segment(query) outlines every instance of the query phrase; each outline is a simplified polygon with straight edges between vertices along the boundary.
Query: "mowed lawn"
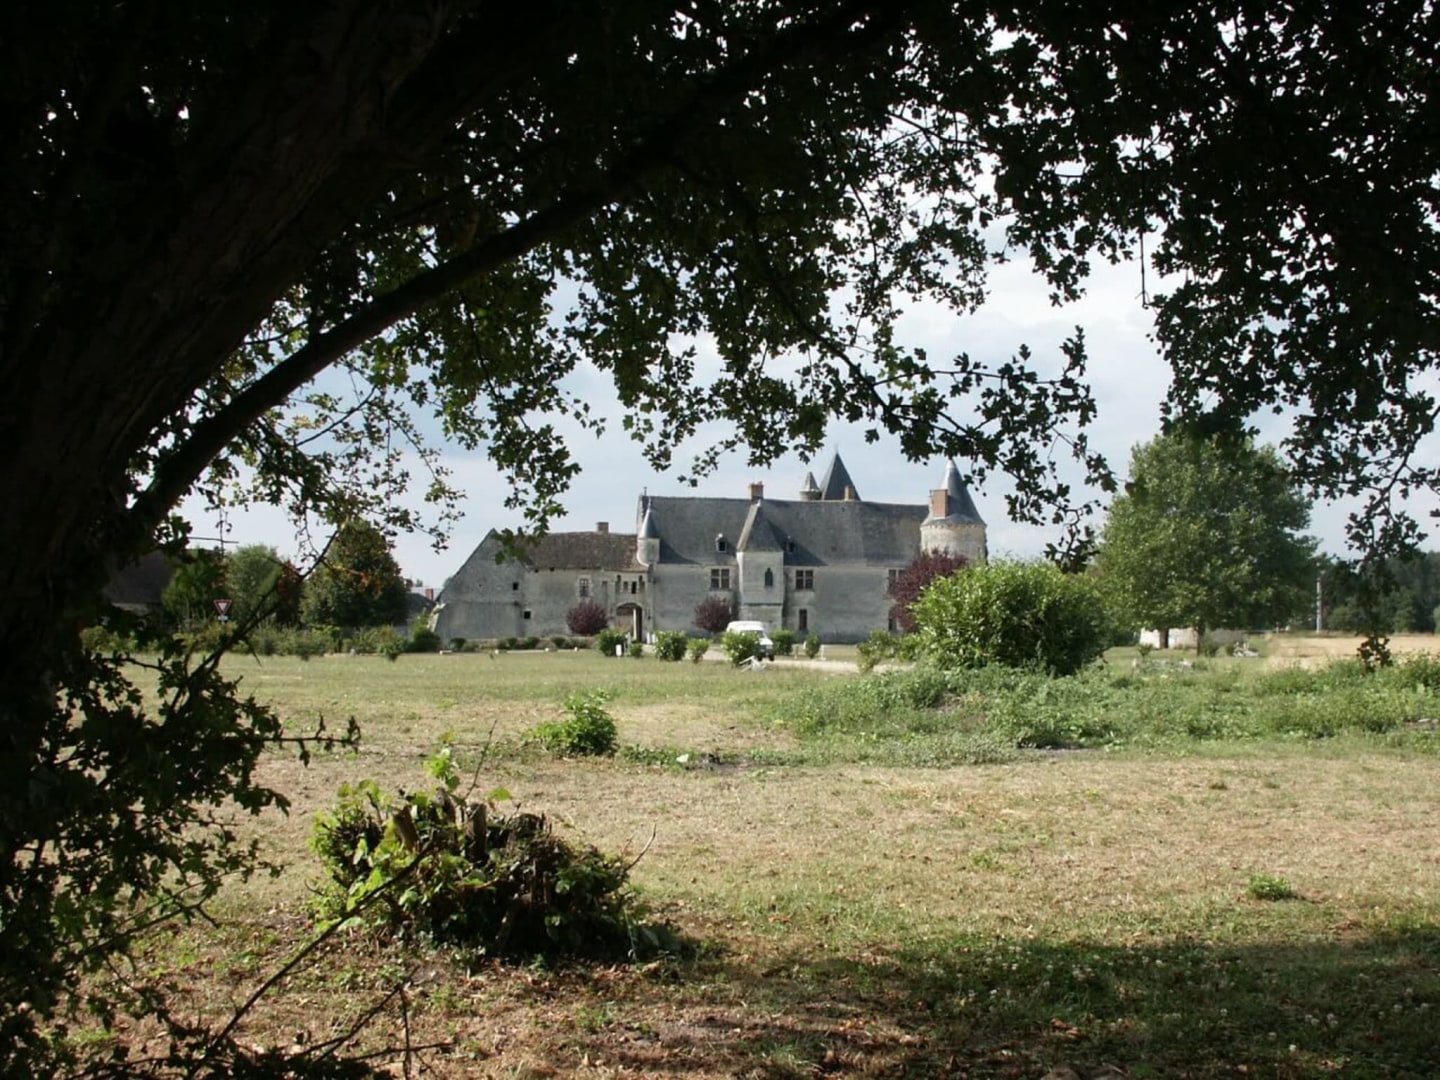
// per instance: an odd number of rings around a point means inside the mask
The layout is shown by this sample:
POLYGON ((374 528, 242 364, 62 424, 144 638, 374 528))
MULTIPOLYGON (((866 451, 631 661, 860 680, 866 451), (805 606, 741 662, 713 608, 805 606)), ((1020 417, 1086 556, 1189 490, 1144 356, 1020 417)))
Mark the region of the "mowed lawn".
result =
POLYGON ((365 734, 360 752, 316 756, 308 768, 275 754, 262 773, 292 799, 291 814, 247 822, 285 871, 232 888, 214 909, 221 927, 198 926, 155 944, 150 965, 181 988, 185 1009, 220 1016, 307 939, 306 898, 319 866, 305 848, 313 816, 345 781, 373 778, 390 790, 427 785, 423 764, 447 736, 480 794, 503 786, 521 808, 547 814, 567 836, 613 851, 644 852, 631 877, 639 893, 698 946, 688 957, 636 966, 460 966, 445 955, 345 938, 323 948, 316 963, 283 980, 244 1030, 259 1045, 310 1046, 345 1032, 385 1000, 354 1041, 366 1053, 409 1043, 411 1075, 728 1077, 931 1076, 1081 1077, 1433 1077, 1440 1067, 1440 756, 1353 740, 1212 744, 1162 755, 1097 751, 1022 752, 1006 763, 925 769, 806 763, 793 732, 775 722, 787 703, 851 672, 779 663, 762 672, 575 653, 227 660, 244 689, 275 705, 297 735, 322 718, 334 729, 353 714, 365 734), (557 718, 567 693, 605 688, 626 752, 610 760, 554 761, 523 738, 534 723, 557 718), (1282 880, 1291 898, 1263 900, 1265 882, 1282 880))

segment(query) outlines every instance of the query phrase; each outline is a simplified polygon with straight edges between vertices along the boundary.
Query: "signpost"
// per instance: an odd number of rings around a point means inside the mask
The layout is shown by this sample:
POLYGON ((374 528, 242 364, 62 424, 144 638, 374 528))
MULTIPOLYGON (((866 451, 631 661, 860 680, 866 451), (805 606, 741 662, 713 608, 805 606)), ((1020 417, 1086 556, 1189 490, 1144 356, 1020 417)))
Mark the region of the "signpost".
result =
POLYGON ((217 614, 218 621, 223 623, 229 621, 229 617, 228 613, 232 604, 232 599, 215 599, 214 604, 217 614))

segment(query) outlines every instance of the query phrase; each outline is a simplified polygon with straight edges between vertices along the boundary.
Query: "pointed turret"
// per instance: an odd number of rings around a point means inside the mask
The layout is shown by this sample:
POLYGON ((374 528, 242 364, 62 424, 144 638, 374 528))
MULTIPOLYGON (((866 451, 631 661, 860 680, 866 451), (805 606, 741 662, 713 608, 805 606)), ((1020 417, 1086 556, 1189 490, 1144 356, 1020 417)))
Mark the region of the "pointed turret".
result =
POLYGON ((805 502, 816 501, 820 500, 820 490, 811 471, 807 471, 799 495, 800 500, 805 502))
POLYGON ((647 567, 653 566, 659 559, 660 536, 652 508, 647 505, 637 532, 637 562, 647 567))
POLYGON ((820 485, 820 499, 824 501, 857 501, 859 497, 851 478, 837 450, 820 485))
POLYGON ((923 551, 940 551, 965 557, 972 563, 984 562, 987 557, 986 526, 973 501, 955 462, 949 460, 943 487, 930 491, 929 515, 921 525, 921 546, 923 551))

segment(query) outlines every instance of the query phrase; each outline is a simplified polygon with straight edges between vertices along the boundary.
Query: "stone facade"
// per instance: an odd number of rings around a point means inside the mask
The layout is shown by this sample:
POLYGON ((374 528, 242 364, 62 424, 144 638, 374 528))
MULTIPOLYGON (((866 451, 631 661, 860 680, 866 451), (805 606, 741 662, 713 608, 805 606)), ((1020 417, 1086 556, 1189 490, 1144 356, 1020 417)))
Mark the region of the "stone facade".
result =
POLYGON ((566 615, 580 599, 593 599, 605 609, 614 625, 648 641, 657 630, 693 631, 695 605, 712 593, 730 600, 738 619, 756 619, 771 628, 818 634, 824 642, 853 642, 889 625, 888 583, 923 550, 945 550, 981 563, 986 557, 985 527, 953 463, 948 466, 944 485, 930 493, 929 505, 873 503, 862 500, 837 454, 820 485, 808 473, 797 500, 768 499, 761 484, 751 484, 747 498, 641 497, 634 534, 611 533, 603 523, 592 533, 552 533, 525 550, 523 561, 496 561, 503 549, 497 533, 489 533, 438 597, 436 628, 443 640, 567 635, 566 615))

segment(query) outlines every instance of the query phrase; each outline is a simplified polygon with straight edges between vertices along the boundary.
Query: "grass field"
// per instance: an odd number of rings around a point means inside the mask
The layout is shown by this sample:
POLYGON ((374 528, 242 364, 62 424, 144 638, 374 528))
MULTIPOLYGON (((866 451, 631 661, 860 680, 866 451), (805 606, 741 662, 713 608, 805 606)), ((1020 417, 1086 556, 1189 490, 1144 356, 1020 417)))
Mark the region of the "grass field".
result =
MULTIPOLYGON (((177 985, 187 1011, 219 1017, 309 936, 304 904, 318 866, 305 848, 311 820, 343 781, 372 777, 389 789, 424 785, 423 764, 447 733, 483 791, 502 784, 521 807, 550 814, 566 833, 611 851, 648 849, 631 876, 641 894, 701 948, 691 957, 633 967, 487 967, 470 972, 443 956, 349 939, 327 945, 316 964, 286 979, 248 1024, 245 1038, 262 1045, 315 1044, 347 1030, 403 979, 405 987, 355 1039, 367 1051, 410 1041, 412 1075, 725 1077, 904 1076, 1038 1077, 1066 1065, 1079 1077, 1428 1077, 1440 1075, 1440 764, 1426 690, 1393 690, 1404 709, 1385 731, 1339 729, 1331 738, 1255 735, 1096 740, 1067 748, 970 754, 975 763, 924 768, 954 736, 927 721, 797 724, 786 718, 848 693, 855 676, 780 663, 763 672, 571 653, 228 661, 245 689, 275 704, 293 730, 355 716, 365 733, 361 752, 318 757, 307 770, 278 755, 266 761, 263 777, 290 795, 292 813, 251 822, 285 872, 232 888, 214 910, 222 926, 187 929, 153 944, 150 970, 177 985), (552 761, 522 737, 573 690, 608 689, 626 753, 601 761, 552 761)), ((1139 690, 1128 674, 1100 705, 1139 690)), ((1175 679, 1231 679, 1221 668, 1175 679)), ((980 724, 962 708, 946 723, 980 724)))

